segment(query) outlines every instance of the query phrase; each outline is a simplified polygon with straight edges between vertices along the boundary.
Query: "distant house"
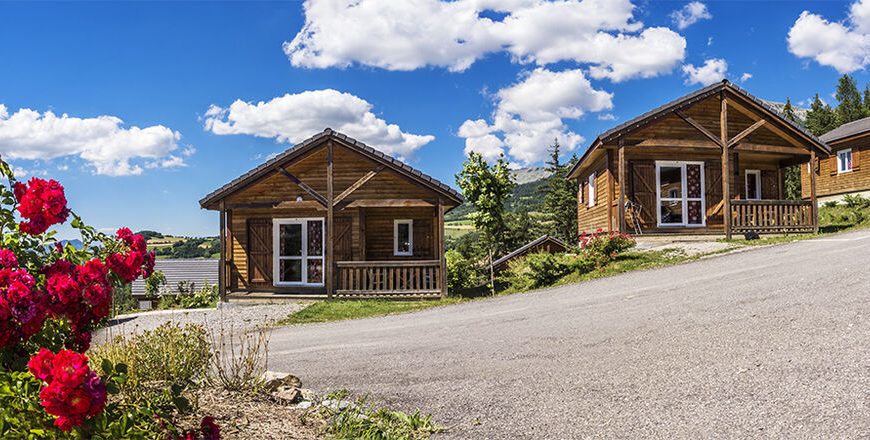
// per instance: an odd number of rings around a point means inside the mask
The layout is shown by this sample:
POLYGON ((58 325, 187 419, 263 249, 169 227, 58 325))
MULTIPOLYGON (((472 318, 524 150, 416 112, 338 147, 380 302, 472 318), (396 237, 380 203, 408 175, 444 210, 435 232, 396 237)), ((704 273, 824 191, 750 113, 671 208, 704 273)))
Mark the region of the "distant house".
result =
POLYGON ((495 273, 500 272, 508 268, 510 262, 525 255, 544 252, 549 253, 558 253, 567 251, 568 245, 556 238, 548 235, 544 235, 525 245, 513 251, 493 262, 493 269, 495 273))
POLYGON ((416 169, 343 134, 327 129, 254 168, 200 200, 201 208, 220 211, 221 236, 220 291, 232 297, 320 295, 331 297, 444 297, 446 293, 444 214, 464 201, 457 191, 416 169))
MULTIPOLYGON (((216 285, 218 280, 218 259, 157 259, 155 265, 155 271, 160 271, 166 277, 166 282, 165 289, 167 293, 173 294, 178 292, 179 283, 183 282, 193 284, 194 288, 198 289, 206 285, 216 285)), ((136 280, 132 284, 132 294, 137 299, 145 296, 145 282, 141 278, 136 280)))
MULTIPOLYGON (((820 201, 838 200, 847 194, 861 195, 870 198, 870 118, 863 118, 843 125, 819 137, 828 144, 832 151, 831 156, 820 159, 817 184, 818 197, 820 201)), ((801 171, 802 193, 803 198, 807 199, 811 197, 809 190, 810 182, 810 176, 808 167, 802 167, 801 171)))
POLYGON ((816 195, 819 170, 811 166, 830 155, 826 144, 755 97, 726 80, 700 89, 623 123, 599 135, 570 172, 569 177, 578 181, 578 232, 598 230, 633 232, 639 228, 643 234, 730 234, 751 231, 762 233, 813 232, 818 228, 816 195), (801 201, 784 200, 784 169, 792 164, 814 169, 804 186, 809 200, 801 201))

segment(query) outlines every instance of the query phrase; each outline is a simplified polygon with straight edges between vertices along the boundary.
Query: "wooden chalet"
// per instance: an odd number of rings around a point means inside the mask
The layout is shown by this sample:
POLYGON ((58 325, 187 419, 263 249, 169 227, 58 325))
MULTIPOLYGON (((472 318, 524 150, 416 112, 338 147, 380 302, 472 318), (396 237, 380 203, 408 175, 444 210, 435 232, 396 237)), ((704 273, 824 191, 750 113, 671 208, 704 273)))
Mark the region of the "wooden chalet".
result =
POLYGON ((556 238, 548 235, 544 235, 529 243, 507 254, 493 262, 493 271, 497 273, 502 271, 508 268, 510 263, 518 258, 528 254, 539 253, 559 253, 568 251, 568 245, 556 238))
MULTIPOLYGON (((820 202, 841 200, 844 195, 859 195, 870 198, 870 118, 863 118, 843 125, 818 137, 831 148, 832 153, 829 157, 820 159, 817 181, 818 198, 820 202)), ((810 176, 809 167, 801 167, 802 197, 806 199, 812 197, 809 192, 810 176)))
POLYGON ((819 158, 827 158, 830 150, 826 144, 755 97, 726 80, 703 88, 604 132, 595 140, 568 175, 578 181, 578 231, 611 230, 648 234, 725 234, 729 239, 732 234, 750 231, 767 233, 815 232, 818 228, 816 190, 819 158), (812 170, 805 185, 810 196, 804 201, 786 200, 784 196, 784 167, 800 164, 812 170))
POLYGON ((220 211, 221 246, 219 288, 224 298, 274 297, 300 295, 322 295, 326 297, 381 297, 404 298, 444 297, 447 293, 446 280, 444 218, 446 212, 462 203, 462 196, 450 187, 393 158, 342 134, 327 129, 271 159, 208 195, 199 202, 202 208, 220 211))

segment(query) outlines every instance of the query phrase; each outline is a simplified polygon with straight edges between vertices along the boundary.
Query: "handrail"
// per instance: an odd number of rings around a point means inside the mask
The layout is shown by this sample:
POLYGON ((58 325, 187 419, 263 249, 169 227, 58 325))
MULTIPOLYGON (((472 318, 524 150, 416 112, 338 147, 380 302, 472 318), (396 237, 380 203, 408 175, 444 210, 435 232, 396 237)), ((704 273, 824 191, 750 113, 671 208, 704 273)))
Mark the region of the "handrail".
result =
POLYGON ((336 262, 337 267, 406 267, 425 266, 440 265, 440 260, 386 260, 384 261, 344 261, 336 262))

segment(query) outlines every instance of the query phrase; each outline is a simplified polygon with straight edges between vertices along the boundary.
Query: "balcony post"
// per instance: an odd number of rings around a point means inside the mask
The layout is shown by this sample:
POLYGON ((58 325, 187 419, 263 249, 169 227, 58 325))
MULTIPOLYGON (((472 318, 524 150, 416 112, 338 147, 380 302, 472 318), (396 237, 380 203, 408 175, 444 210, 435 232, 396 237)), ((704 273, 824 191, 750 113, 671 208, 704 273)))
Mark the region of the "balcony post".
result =
POLYGON ((811 150, 810 165, 811 196, 811 212, 813 224, 813 231, 817 234, 819 230, 816 184, 817 179, 816 176, 816 168, 817 156, 815 150, 811 150))
POLYGON ((720 134, 722 153, 722 169, 721 173, 723 200, 723 219, 726 239, 730 240, 732 238, 731 223, 730 182, 731 178, 729 162, 728 134, 727 117, 727 99, 723 91, 721 94, 720 125, 720 134))

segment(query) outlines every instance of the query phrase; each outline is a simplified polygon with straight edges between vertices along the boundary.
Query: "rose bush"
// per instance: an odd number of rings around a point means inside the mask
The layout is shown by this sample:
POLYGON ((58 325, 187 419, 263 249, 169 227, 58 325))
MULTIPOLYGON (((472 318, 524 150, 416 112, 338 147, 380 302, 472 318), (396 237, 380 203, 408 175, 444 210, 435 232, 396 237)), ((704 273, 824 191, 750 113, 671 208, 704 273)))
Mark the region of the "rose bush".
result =
MULTIPOLYGON (((147 250, 145 239, 126 228, 120 228, 114 236, 103 234, 88 226, 68 207, 64 188, 58 181, 33 178, 25 183, 17 181, 8 164, 0 159, 0 172, 8 181, 8 185, 0 185, 0 438, 103 438, 140 437, 131 429, 140 429, 139 433, 166 437, 177 434, 177 429, 166 423, 170 414, 153 411, 146 404, 132 409, 107 403, 108 397, 125 378, 126 367, 122 364, 101 366, 102 376, 89 365, 88 357, 83 354, 90 346, 92 332, 111 312, 113 291, 153 272, 155 255, 147 250), (81 234, 83 246, 79 248, 57 241, 52 227, 71 219, 70 225, 81 234), (167 427, 162 435, 155 431, 155 426, 167 427)), ((218 430, 211 420, 201 428, 205 437, 216 438, 218 430)))

